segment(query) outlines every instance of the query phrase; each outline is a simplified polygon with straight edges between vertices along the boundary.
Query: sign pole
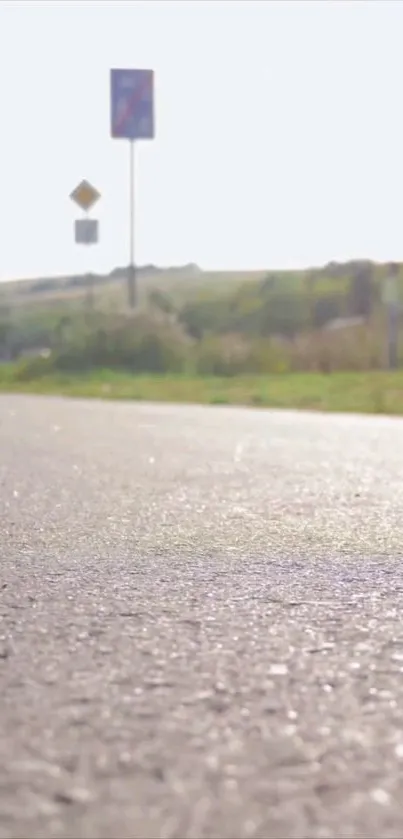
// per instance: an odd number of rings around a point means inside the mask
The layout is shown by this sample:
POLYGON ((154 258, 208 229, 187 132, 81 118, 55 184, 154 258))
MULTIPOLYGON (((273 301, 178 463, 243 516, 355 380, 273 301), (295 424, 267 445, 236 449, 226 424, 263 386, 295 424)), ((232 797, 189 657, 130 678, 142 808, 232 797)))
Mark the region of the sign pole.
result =
POLYGON ((383 300, 386 310, 387 352, 387 365, 390 370, 398 368, 398 353, 399 331, 400 311, 398 281, 399 267, 396 263, 389 264, 389 275, 384 279, 383 292, 383 300))
POLYGON ((130 309, 134 309, 136 305, 136 278, 135 255, 135 145, 134 140, 130 140, 129 147, 129 183, 130 199, 129 222, 129 259, 128 282, 128 301, 130 309))
MULTIPOLYGON (((88 258, 86 267, 87 269, 86 275, 87 283, 87 291, 85 303, 87 311, 91 312, 94 308, 95 299, 94 301, 94 289, 93 284, 92 275, 90 271, 89 259, 88 258)), ((92 243, 88 241, 86 244, 86 251, 89 255, 89 245, 92 243)), ((88 211, 85 211, 84 216, 87 222, 89 218, 88 211)))
POLYGON ((154 115, 154 71, 147 69, 134 69, 112 68, 110 72, 110 117, 111 121, 110 130, 112 138, 129 140, 129 261, 127 273, 127 289, 128 305, 130 309, 134 309, 137 302, 135 246, 135 141, 140 140, 152 140, 155 134, 154 115))
MULTIPOLYGON (((97 243, 99 238, 98 221, 89 217, 89 209, 101 198, 100 194, 88 181, 84 180, 73 191, 70 195, 75 204, 79 206, 83 213, 83 217, 75 221, 75 243, 87 246, 92 245, 97 243)), ((85 306, 91 311, 94 307, 94 295, 93 278, 89 270, 89 264, 86 271, 87 284, 87 291, 85 297, 85 306)))
POLYGON ((399 311, 396 305, 390 303, 387 308, 387 330, 388 334, 387 338, 388 350, 388 366, 390 370, 398 368, 398 345, 399 323, 399 311))

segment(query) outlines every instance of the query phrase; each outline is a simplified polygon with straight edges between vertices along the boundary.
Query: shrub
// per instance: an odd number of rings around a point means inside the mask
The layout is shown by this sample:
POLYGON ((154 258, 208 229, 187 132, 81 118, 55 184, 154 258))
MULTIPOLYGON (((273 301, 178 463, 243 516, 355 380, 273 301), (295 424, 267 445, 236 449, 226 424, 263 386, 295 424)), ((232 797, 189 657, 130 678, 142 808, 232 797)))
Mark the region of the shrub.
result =
POLYGON ((252 374, 275 373, 284 372, 290 368, 290 363, 285 348, 278 343, 264 339, 253 340, 237 334, 222 336, 211 336, 205 339, 198 344, 195 351, 195 366, 197 374, 206 375, 229 376, 252 374))
POLYGON ((124 369, 136 372, 180 372, 185 366, 190 344, 176 325, 161 318, 153 318, 145 315, 127 316, 108 315, 95 318, 90 324, 84 325, 56 355, 55 365, 58 369, 72 372, 82 369, 97 368, 124 369))

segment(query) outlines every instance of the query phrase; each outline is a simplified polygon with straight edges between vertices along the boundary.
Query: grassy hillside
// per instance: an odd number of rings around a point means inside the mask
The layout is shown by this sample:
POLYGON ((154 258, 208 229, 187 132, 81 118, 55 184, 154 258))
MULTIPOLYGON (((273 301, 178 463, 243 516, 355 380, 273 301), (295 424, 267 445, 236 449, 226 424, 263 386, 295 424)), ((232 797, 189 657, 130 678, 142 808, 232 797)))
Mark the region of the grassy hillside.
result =
MULTIPOLYGON (((90 290, 93 294, 97 309, 103 310, 124 311, 127 305, 126 278, 126 269, 118 269, 108 275, 80 275, 69 277, 59 277, 5 282, 0 284, 0 307, 21 307, 32 306, 43 309, 53 309, 64 305, 75 309, 84 303, 90 290)), ((152 267, 137 270, 137 288, 139 302, 143 304, 154 290, 167 293, 177 301, 194 297, 207 290, 216 291, 231 289, 250 281, 258 281, 265 277, 267 272, 263 271, 227 271, 205 272, 192 265, 176 268, 159 270, 152 267)))
MULTIPOLYGON (((196 265, 192 265, 161 269, 154 266, 139 268, 137 274, 137 282, 139 301, 144 303, 153 291, 165 292, 178 302, 208 294, 220 294, 233 291, 245 284, 256 283, 266 280, 281 284, 282 288, 294 291, 302 290, 326 293, 338 292, 345 288, 358 271, 369 268, 375 285, 381 284, 387 272, 387 265, 358 261, 344 264, 330 263, 325 267, 298 271, 204 271, 196 265)), ((0 283, 0 306, 38 306, 42 308, 54 308, 64 304, 80 305, 86 299, 89 289, 93 292, 97 309, 123 311, 126 307, 126 268, 118 268, 107 275, 83 275, 52 277, 13 281, 0 283)), ((401 270, 398 279, 403 298, 403 271, 401 270)))
MULTIPOLYGON (((186 301, 234 292, 246 284, 255 285, 265 280, 291 293, 303 291, 314 296, 345 292, 353 276, 363 269, 370 269, 374 286, 380 286, 387 273, 387 266, 363 261, 343 264, 331 263, 324 267, 298 271, 268 271, 264 270, 238 271, 205 271, 194 265, 160 269, 154 266, 148 266, 138 269, 137 276, 138 299, 143 306, 153 292, 160 292, 169 296, 178 305, 186 301)), ((124 311, 127 305, 126 282, 126 268, 117 268, 109 274, 65 276, 13 281, 0 283, 0 309, 30 306, 43 309, 54 309, 63 306, 75 309, 86 305, 89 292, 93 295, 96 309, 106 311, 124 311)), ((403 269, 398 278, 403 302, 403 269)))

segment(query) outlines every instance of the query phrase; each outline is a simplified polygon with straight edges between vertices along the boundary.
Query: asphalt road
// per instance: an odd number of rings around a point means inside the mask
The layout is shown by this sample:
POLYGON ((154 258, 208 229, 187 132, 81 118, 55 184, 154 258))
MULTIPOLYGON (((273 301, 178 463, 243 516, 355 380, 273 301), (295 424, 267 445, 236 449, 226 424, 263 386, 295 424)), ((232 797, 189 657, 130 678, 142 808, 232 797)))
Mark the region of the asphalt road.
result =
POLYGON ((403 837, 403 420, 276 413, 236 409, 134 405, 1 396, 0 409, 0 839, 152 839, 254 839, 403 837))

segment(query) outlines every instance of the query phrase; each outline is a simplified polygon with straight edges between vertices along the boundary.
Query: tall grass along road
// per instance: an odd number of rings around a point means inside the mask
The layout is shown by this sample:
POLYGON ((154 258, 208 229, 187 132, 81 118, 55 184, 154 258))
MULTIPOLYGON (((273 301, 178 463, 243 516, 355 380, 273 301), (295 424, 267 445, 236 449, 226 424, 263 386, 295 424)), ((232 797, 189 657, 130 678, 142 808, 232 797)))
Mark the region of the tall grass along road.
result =
POLYGON ((403 375, 400 371, 394 372, 370 371, 326 374, 312 373, 283 374, 262 376, 242 376, 146 375, 135 375, 121 371, 97 370, 80 374, 66 374, 26 375, 24 366, 7 365, 0 369, 0 391, 61 395, 75 397, 94 397, 102 399, 232 405, 327 411, 403 415, 403 375))

